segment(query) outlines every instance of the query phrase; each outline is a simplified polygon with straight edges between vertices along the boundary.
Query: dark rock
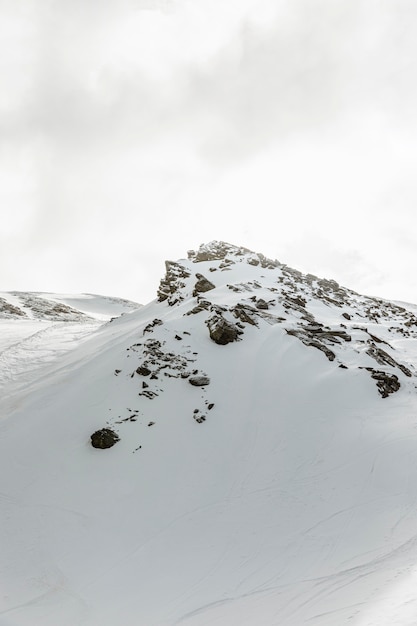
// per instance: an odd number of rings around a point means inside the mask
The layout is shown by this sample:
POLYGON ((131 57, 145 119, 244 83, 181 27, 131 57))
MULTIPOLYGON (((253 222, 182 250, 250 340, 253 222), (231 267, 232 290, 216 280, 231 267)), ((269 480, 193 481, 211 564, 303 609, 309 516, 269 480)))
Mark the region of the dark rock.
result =
POLYGON ((349 320, 351 319, 351 315, 346 312, 342 313, 342 315, 345 319, 349 320))
POLYGON ((215 288, 215 285, 207 279, 201 274, 197 273, 196 275, 197 281, 195 284, 193 292, 193 296, 195 297, 199 293, 203 293, 211 290, 215 288))
POLYGON ((209 409, 207 410, 211 410, 214 406, 214 403, 209 403, 207 408, 209 409))
POLYGON ((323 352, 330 361, 334 360, 336 355, 328 346, 322 343, 310 335, 310 333, 306 332, 306 327, 302 328, 296 329, 286 329, 287 334, 294 336, 301 340, 304 345, 314 347, 318 349, 323 352))
POLYGON ((367 367, 366 370, 371 372, 371 376, 376 382, 377 387, 380 394, 383 398, 387 398, 391 394, 399 390, 401 386, 397 376, 393 374, 389 374, 383 371, 376 370, 367 367))
POLYGON ((151 370, 145 365, 141 365, 136 369, 136 373, 143 376, 148 376, 151 374, 151 370))
POLYGON ((206 376, 194 376, 189 378, 188 377, 188 381, 191 385, 196 386, 205 386, 210 384, 210 378, 206 376))
POLYGON ((256 315, 256 310, 252 307, 247 305, 237 304, 233 309, 233 314, 242 322, 247 323, 251 325, 257 326, 256 320, 252 317, 251 313, 256 315))
POLYGON ((256 308, 262 310, 267 310, 269 307, 268 303, 263 299, 258 299, 256 303, 256 308))
POLYGON ((156 423, 154 421, 150 421, 148 424, 148 427, 150 427, 154 425, 156 423))
POLYGON ((202 244, 197 252, 192 250, 188 251, 188 258, 196 263, 212 260, 222 260, 229 254, 237 256, 242 256, 242 254, 251 252, 249 250, 243 247, 239 247, 220 241, 213 241, 207 244, 202 244))
POLYGON ((180 291, 186 284, 182 281, 191 275, 189 271, 177 262, 167 261, 165 262, 166 270, 165 278, 161 279, 159 288, 157 293, 159 303, 167 299, 169 305, 172 306, 183 299, 180 293, 180 291))
POLYGON ((157 393, 147 389, 138 394, 139 396, 143 396, 149 399, 152 399, 158 396, 158 394, 157 393))
POLYGON ((224 345, 238 340, 242 332, 236 325, 228 321, 220 315, 213 315, 207 322, 211 339, 216 343, 220 345, 224 345))
MULTIPOLYGON (((205 310, 208 310, 211 305, 211 303, 205 300, 201 300, 195 307, 183 315, 192 315, 197 314, 205 310)), ((184 334, 190 334, 185 332, 184 334)))
POLYGON ((366 353, 377 361, 381 365, 389 365, 393 367, 396 367, 402 371, 407 377, 411 377, 412 375, 411 371, 404 365, 399 363, 386 352, 372 343, 366 353))
POLYGON ((163 324, 162 320, 156 318, 144 328, 143 333, 144 334, 147 332, 153 332, 153 328, 156 326, 161 325, 163 324))
POLYGON ((94 432, 91 436, 91 444, 94 448, 105 449, 109 448, 115 445, 120 439, 116 432, 108 428, 104 428, 94 432))

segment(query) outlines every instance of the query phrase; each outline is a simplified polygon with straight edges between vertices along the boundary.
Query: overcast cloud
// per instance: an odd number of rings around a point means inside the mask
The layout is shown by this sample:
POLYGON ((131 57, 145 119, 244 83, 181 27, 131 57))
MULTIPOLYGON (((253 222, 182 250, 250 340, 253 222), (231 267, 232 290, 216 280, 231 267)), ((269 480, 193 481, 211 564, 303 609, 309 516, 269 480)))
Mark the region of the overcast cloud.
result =
POLYGON ((303 270, 335 278, 346 285, 372 294, 417 302, 417 289, 414 273, 416 251, 416 133, 417 6, 413 0, 222 0, 120 0, 114 1, 0 0, 0 198, 3 219, 0 234, 0 288, 79 292, 86 291, 118 295, 146 302, 154 297, 165 258, 185 256, 186 250, 214 238, 245 245, 303 270))

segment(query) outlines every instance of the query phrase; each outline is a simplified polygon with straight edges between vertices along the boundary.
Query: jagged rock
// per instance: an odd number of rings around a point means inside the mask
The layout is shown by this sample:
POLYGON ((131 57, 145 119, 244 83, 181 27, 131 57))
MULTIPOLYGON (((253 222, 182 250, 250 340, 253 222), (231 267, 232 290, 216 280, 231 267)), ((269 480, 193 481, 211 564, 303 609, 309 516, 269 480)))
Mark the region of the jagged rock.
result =
POLYGON ((262 254, 261 253, 257 253, 260 263, 262 268, 269 269, 274 269, 280 266, 280 262, 275 259, 275 260, 266 257, 262 254))
POLYGON ((162 320, 156 318, 144 328, 143 333, 144 334, 147 332, 152 332, 155 326, 158 326, 163 324, 162 320))
POLYGON ((372 343, 366 353, 373 358, 381 365, 388 365, 399 368, 407 377, 411 377, 412 375, 411 371, 404 365, 399 363, 386 352, 372 343))
POLYGON ((236 256, 240 256, 245 253, 249 253, 250 251, 244 247, 240 247, 220 241, 213 241, 209 243, 201 245, 198 251, 196 252, 192 250, 188 251, 188 258, 196 263, 211 260, 221 260, 225 258, 228 253, 230 253, 236 256))
POLYGON ((200 301, 198 304, 189 311, 184 314, 185 315, 192 315, 197 314, 205 310, 208 310, 211 305, 211 303, 207 301, 200 301))
POLYGON ((115 445, 120 439, 116 432, 108 428, 104 428, 94 432, 91 436, 91 444, 94 448, 105 449, 109 448, 115 445))
POLYGON ((247 305, 237 304, 233 309, 233 314, 242 322, 247 323, 251 325, 257 326, 256 320, 251 316, 254 314, 256 315, 256 310, 252 307, 247 305), (252 311, 252 315, 251 314, 252 311))
POLYGON ((377 370, 367 367, 366 370, 371 372, 371 376, 376 382, 377 387, 379 392, 383 398, 387 398, 391 394, 399 390, 401 386, 397 376, 393 374, 389 374, 383 371, 377 370))
POLYGON ((305 327, 297 329, 286 329, 287 334, 297 337, 304 345, 314 347, 318 349, 323 352, 330 361, 334 361, 336 354, 326 345, 318 341, 307 332, 305 327))
POLYGON ((262 310, 267 310, 269 307, 268 303, 263 299, 261 298, 257 300, 256 304, 256 308, 262 310))
POLYGON ((228 321, 220 315, 215 315, 206 321, 207 323, 211 339, 216 343, 220 345, 224 345, 238 340, 242 332, 236 325, 228 321))
POLYGON ((318 331, 312 331, 316 337, 325 338, 333 343, 338 342, 340 338, 347 342, 351 342, 351 336, 344 331, 332 330, 320 330, 318 331))
POLYGON ((151 370, 145 365, 141 365, 136 369, 136 373, 142 376, 148 376, 151 374, 151 370))
POLYGON ((196 275, 197 281, 195 284, 193 292, 193 296, 195 297, 199 293, 203 293, 211 290, 215 288, 215 285, 206 278, 201 274, 197 273, 196 275))
POLYGON ((168 299, 168 303, 172 306, 183 299, 178 291, 186 285, 182 280, 187 278, 192 274, 179 263, 170 261, 165 261, 166 271, 165 277, 161 279, 159 288, 157 293, 159 302, 161 302, 168 299))
POLYGON ((194 376, 189 378, 188 377, 188 381, 191 385, 196 386, 205 386, 210 384, 210 378, 206 376, 194 376))

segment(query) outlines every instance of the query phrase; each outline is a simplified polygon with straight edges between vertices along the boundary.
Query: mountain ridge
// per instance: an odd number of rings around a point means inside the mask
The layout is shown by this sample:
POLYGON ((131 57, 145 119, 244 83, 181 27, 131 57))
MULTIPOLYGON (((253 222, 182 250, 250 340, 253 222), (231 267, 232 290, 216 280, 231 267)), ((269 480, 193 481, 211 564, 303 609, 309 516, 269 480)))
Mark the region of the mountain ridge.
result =
POLYGON ((5 581, 1 616, 7 626, 99 625, 156 626, 229 624, 277 626, 302 626, 313 622, 322 626, 387 626, 392 623, 413 626, 417 612, 412 574, 417 564, 417 481, 413 472, 417 464, 416 386, 417 328, 414 311, 387 301, 362 296, 331 281, 307 275, 246 249, 214 241, 176 262, 168 261, 156 300, 97 329, 90 338, 55 362, 25 396, 18 389, 12 406, 1 401, 0 491, 5 513, 0 563, 0 578, 5 581), (93 448, 90 436, 102 429, 114 430, 118 439, 109 450, 93 448))

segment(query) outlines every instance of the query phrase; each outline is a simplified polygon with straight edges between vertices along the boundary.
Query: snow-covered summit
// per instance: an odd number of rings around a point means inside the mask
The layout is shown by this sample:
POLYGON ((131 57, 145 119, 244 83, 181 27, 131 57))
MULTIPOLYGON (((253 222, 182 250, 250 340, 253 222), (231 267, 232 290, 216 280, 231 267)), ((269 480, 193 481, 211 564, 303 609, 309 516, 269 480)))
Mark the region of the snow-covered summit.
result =
MULTIPOLYGON (((6 626, 116 626, 208 626, 212 624, 248 626, 388 626, 416 624, 415 573, 417 566, 417 389, 417 320, 414 308, 360 295, 328 279, 320 279, 243 248, 213 241, 178 261, 167 262, 156 300, 103 326, 41 370, 25 370, 28 388, 5 386, 9 397, 0 396, 0 489, 3 511, 0 563, 2 587, 1 619, 6 626)), ((20 353, 10 346, 9 361, 16 369, 20 353)))
POLYGON ((158 292, 159 301, 174 306, 182 305, 189 308, 183 314, 204 314, 199 317, 209 328, 218 323, 235 329, 235 339, 242 339, 249 324, 261 330, 265 324, 278 324, 290 335, 297 338, 305 345, 321 350, 327 358, 342 368, 352 367, 366 370, 375 381, 382 396, 386 397, 400 388, 401 383, 414 378, 416 372, 413 363, 403 362, 404 357, 395 346, 399 338, 417 338, 417 317, 411 309, 380 299, 363 296, 341 286, 335 280, 319 278, 311 274, 306 275, 277 261, 246 249, 222 242, 215 241, 201 246, 198 251, 188 251, 188 260, 166 263, 166 276, 162 279, 158 292))

